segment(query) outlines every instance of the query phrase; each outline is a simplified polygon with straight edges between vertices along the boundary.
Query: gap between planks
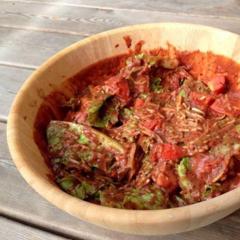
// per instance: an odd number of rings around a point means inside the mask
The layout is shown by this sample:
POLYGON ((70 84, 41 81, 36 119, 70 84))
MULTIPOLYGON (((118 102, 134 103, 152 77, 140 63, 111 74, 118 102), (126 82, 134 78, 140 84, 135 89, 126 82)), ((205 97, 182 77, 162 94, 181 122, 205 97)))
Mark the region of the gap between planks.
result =
POLYGON ((150 14, 154 12, 156 13, 171 14, 177 15, 180 16, 202 17, 208 17, 214 19, 226 19, 239 21, 240 19, 240 17, 222 16, 213 15, 195 14, 197 13, 193 14, 184 12, 179 13, 177 12, 166 11, 156 10, 146 10, 131 8, 132 9, 124 8, 119 8, 98 6, 82 4, 78 4, 61 2, 43 2, 39 1, 23 0, 3 0, 1 1, 8 2, 12 2, 17 3, 15 2, 24 3, 28 3, 37 4, 35 3, 46 5, 75 7, 84 8, 94 9, 110 11, 114 11, 121 10, 131 12, 143 12, 147 14, 149 13, 150 14))
POLYGON ((7 123, 7 119, 9 117, 1 114, 0 114, 0 123, 7 123))
POLYGON ((12 67, 17 68, 32 70, 34 70, 38 68, 39 67, 35 65, 31 65, 19 63, 4 61, 0 61, 0 66, 12 67))
POLYGON ((52 234, 54 236, 58 237, 62 239, 65 238, 65 239, 78 240, 82 240, 82 238, 79 238, 73 237, 64 233, 55 231, 44 227, 35 225, 28 222, 23 221, 20 219, 15 218, 4 214, 3 212, 1 215, 1 218, 5 219, 7 221, 16 222, 14 223, 19 223, 21 225, 29 227, 33 229, 40 230, 44 232, 52 234))
POLYGON ((38 27, 26 26, 10 25, 4 24, 0 24, 0 28, 18 29, 21 30, 27 30, 41 32, 53 33, 57 33, 71 35, 76 35, 84 37, 87 37, 91 35, 92 34, 78 32, 74 31, 61 30, 53 29, 44 28, 38 27))

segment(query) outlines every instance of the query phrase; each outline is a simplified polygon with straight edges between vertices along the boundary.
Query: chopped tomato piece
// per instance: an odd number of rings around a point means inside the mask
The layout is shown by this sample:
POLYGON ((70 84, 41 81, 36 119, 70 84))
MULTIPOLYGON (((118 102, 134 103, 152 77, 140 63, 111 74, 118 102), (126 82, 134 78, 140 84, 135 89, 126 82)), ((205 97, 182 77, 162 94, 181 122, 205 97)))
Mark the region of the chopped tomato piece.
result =
POLYGON ((152 178, 155 183, 159 186, 166 189, 169 192, 171 192, 177 188, 178 184, 178 182, 177 177, 175 173, 174 166, 165 163, 161 163, 157 165, 152 174, 152 178))
POLYGON ((145 101, 143 100, 145 99, 137 98, 135 102, 134 107, 137 109, 141 108, 144 104, 145 101))
POLYGON ((207 110, 205 109, 213 102, 213 98, 210 96, 206 94, 195 92, 191 92, 190 95, 190 100, 193 105, 198 107, 203 110, 207 110))
POLYGON ((224 95, 217 99, 216 100, 211 106, 211 109, 216 112, 222 114, 224 114, 230 116, 236 116, 240 115, 240 92, 229 92, 229 93, 224 95))
POLYGON ((146 119, 145 122, 144 121, 142 125, 146 128, 150 130, 154 130, 158 129, 161 125, 162 123, 162 119, 161 119, 157 117, 153 119, 146 119))
POLYGON ((223 93, 226 87, 226 81, 225 76, 221 75, 216 75, 216 76, 208 80, 204 81, 210 89, 213 92, 217 94, 222 93, 223 93))
POLYGON ((192 158, 191 163, 191 169, 195 174, 199 180, 203 181, 206 183, 210 184, 215 182, 222 178, 226 172, 229 164, 230 160, 229 158, 219 157, 211 155, 199 154, 196 155, 196 156, 192 158))
POLYGON ((152 152, 151 153, 151 160, 154 161, 167 160, 171 160, 175 161, 181 158, 185 155, 184 150, 180 147, 176 145, 172 144, 156 144, 153 148, 152 152))

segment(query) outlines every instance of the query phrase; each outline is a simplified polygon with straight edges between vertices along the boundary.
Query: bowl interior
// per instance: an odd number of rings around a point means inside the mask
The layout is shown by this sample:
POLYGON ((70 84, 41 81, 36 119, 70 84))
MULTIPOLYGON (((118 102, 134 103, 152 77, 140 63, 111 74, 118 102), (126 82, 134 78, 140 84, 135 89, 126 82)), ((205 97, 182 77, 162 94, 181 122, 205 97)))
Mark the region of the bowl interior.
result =
POLYGON ((232 195, 234 199, 221 208, 220 204, 214 204, 225 200, 224 196, 205 203, 200 203, 198 211, 194 205, 183 208, 156 211, 148 211, 148 213, 141 211, 136 211, 111 209, 99 206, 76 199, 61 191, 54 183, 49 180, 48 175, 50 172, 42 157, 38 148, 33 139, 33 133, 34 123, 38 109, 43 101, 43 98, 59 88, 65 80, 71 77, 89 65, 103 59, 128 52, 123 37, 129 35, 132 39, 133 45, 140 40, 144 40, 145 43, 142 49, 153 49, 157 47, 166 47, 168 42, 180 50, 199 50, 204 52, 209 51, 229 57, 236 61, 240 62, 240 39, 238 35, 217 29, 196 25, 169 23, 163 23, 161 24, 153 24, 134 26, 106 32, 90 37, 67 48, 58 53, 47 61, 35 72, 30 77, 24 84, 18 93, 13 105, 9 116, 8 129, 8 141, 11 154, 19 170, 28 183, 39 193, 53 203, 64 210, 76 216, 99 225, 113 229, 127 232, 143 234, 171 233, 188 230, 214 221, 239 207, 238 201, 234 200, 236 196, 240 197, 239 191, 233 191, 232 195), (202 216, 209 215, 211 212, 213 214, 210 218, 202 220, 202 216), (177 223, 174 229, 170 226, 173 221, 177 223), (205 210, 201 211, 201 206, 207 206, 205 210), (161 220, 154 212, 163 216, 161 220), (146 226, 139 230, 140 225, 146 226), (146 217, 143 222, 142 217, 146 217), (213 205, 211 208, 211 201, 213 205))

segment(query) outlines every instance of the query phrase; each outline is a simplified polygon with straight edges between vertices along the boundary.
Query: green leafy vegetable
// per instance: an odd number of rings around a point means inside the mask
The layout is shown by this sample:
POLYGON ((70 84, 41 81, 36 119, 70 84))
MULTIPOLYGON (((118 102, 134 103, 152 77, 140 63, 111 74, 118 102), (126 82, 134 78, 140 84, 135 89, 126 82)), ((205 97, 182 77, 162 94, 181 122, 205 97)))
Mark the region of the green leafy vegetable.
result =
POLYGON ((183 188, 187 188, 187 190, 190 186, 191 188, 191 183, 187 177, 187 175, 186 174, 189 169, 190 165, 189 163, 190 159, 191 158, 185 157, 184 158, 183 157, 181 161, 177 166, 177 173, 179 177, 179 182, 181 187, 183 188))
POLYGON ((59 179, 59 184, 62 189, 66 191, 72 190, 70 189, 73 187, 74 183, 74 179, 71 177, 67 177, 65 178, 64 178, 60 180, 59 179))
POLYGON ((133 110, 129 108, 123 108, 121 112, 121 114, 125 119, 129 119, 133 114, 133 110))
POLYGON ((202 194, 203 199, 206 199, 213 196, 216 191, 220 192, 219 191, 221 187, 221 184, 217 183, 214 183, 210 185, 205 185, 204 188, 204 190, 202 194))
POLYGON ((140 93, 139 98, 146 100, 145 99, 150 95, 147 93, 140 93))
POLYGON ((47 130, 48 140, 48 145, 52 146, 50 141, 49 140, 59 137, 59 141, 58 144, 63 148, 64 144, 68 138, 64 133, 69 131, 70 132, 76 136, 76 140, 75 141, 72 137, 71 140, 73 145, 77 143, 80 144, 79 140, 85 142, 83 143, 82 144, 91 146, 91 139, 88 139, 88 143, 85 137, 84 132, 91 132, 92 136, 97 139, 99 143, 99 147, 105 148, 107 149, 111 148, 120 153, 124 153, 124 149, 121 144, 104 134, 90 127, 81 124, 71 123, 73 122, 57 121, 51 121, 49 125, 47 130), (54 131, 51 130, 54 129, 54 131))
POLYGON ((80 144, 88 144, 89 142, 88 138, 83 134, 81 134, 78 141, 80 144))
POLYGON ((85 199, 90 196, 94 195, 96 192, 96 188, 91 184, 85 181, 82 182, 76 186, 75 191, 75 196, 76 196, 81 199, 85 199))
POLYGON ((91 125, 92 126, 100 128, 107 128, 112 125, 118 122, 118 117, 119 113, 120 103, 116 98, 112 97, 108 97, 105 101, 100 104, 102 105, 95 106, 94 109, 89 109, 88 114, 88 120, 91 125))
POLYGON ((140 60, 144 59, 145 55, 144 53, 140 53, 140 54, 135 55, 135 58, 140 60))
POLYGON ((180 96, 184 98, 186 97, 186 93, 185 93, 184 89, 181 89, 181 91, 179 93, 180 96))
POLYGON ((128 193, 126 193, 126 194, 123 201, 123 205, 125 208, 144 209, 157 209, 162 208, 164 197, 160 189, 159 189, 152 187, 148 188, 150 189, 143 190, 137 189, 133 189, 128 193))
POLYGON ((77 154, 80 159, 84 161, 90 161, 93 157, 93 152, 90 150, 86 150, 84 151, 78 152, 77 154))
POLYGON ((50 148, 50 150, 55 151, 60 150, 62 147, 62 143, 61 139, 64 135, 65 131, 65 129, 59 129, 57 126, 49 124, 49 125, 47 129, 47 138, 48 144, 50 148))
POLYGON ((240 133, 240 124, 239 124, 235 126, 236 131, 239 133, 240 133))
POLYGON ((98 122, 99 115, 98 114, 100 110, 103 105, 104 101, 103 101, 95 100, 97 101, 93 101, 91 106, 89 107, 88 111, 88 115, 87 119, 89 123, 93 126, 95 126, 96 122, 98 122))
POLYGON ((162 81, 161 78, 157 77, 159 78, 155 78, 151 80, 150 88, 151 90, 152 91, 157 93, 161 93, 163 90, 163 88, 161 84, 162 81))
POLYGON ((122 208, 133 209, 160 209, 163 207, 164 203, 164 197, 163 193, 159 188, 154 185, 149 185, 149 186, 141 189, 135 188, 128 189, 124 190, 118 189, 116 187, 112 186, 108 189, 103 191, 100 191, 100 199, 101 205, 112 207, 122 208))

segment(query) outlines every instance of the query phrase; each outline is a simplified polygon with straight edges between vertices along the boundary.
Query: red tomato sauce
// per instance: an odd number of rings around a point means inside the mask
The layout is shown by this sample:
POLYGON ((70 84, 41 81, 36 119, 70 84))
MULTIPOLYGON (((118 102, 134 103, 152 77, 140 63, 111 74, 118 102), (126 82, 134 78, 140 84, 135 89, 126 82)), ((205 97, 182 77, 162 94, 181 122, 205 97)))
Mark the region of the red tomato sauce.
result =
MULTIPOLYGON (((179 51, 169 44, 168 49, 157 49, 150 51, 141 50, 145 42, 141 41, 128 54, 115 57, 98 62, 85 69, 75 76, 67 80, 59 89, 45 98, 38 112, 35 123, 34 134, 35 140, 52 171, 53 180, 66 192, 81 199, 110 207, 134 209, 156 209, 182 206, 206 200, 215 197, 240 186, 240 81, 240 65, 229 58, 211 53, 179 51)), ((130 37, 124 37, 128 48, 133 47, 130 37)))

